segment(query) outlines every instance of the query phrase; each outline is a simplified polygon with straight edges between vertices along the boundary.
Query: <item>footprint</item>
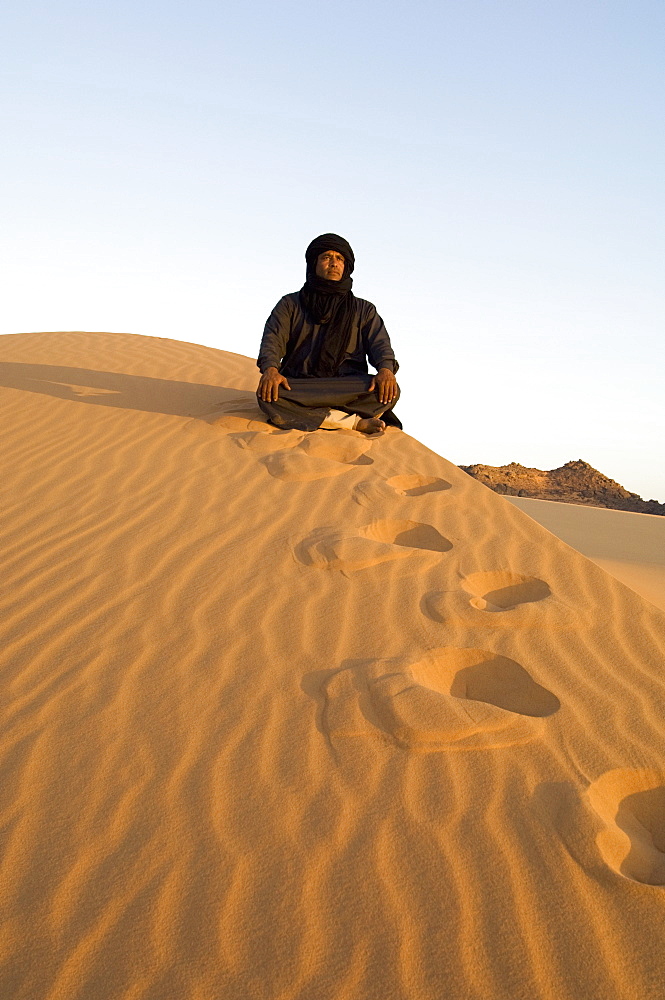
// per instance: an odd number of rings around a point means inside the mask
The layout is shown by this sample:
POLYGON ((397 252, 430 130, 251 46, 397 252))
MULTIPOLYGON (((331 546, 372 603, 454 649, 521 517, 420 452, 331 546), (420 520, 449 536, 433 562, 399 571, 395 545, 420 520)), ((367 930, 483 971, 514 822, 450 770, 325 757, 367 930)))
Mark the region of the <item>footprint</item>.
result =
POLYGON ((478 587, 479 593, 473 594, 466 578, 464 590, 454 586, 451 579, 449 589, 429 591, 422 596, 420 603, 420 611, 432 621, 441 624, 477 627, 480 623, 478 611, 489 612, 483 616, 482 627, 503 630, 524 629, 528 630, 545 629, 550 632, 571 632, 591 623, 590 614, 577 607, 571 606, 551 595, 548 586, 541 580, 507 574, 477 574, 476 577, 508 578, 523 581, 504 587, 497 587, 492 581, 487 588, 478 587), (469 592, 474 595, 469 599, 469 592))
POLYGON ((420 475, 397 475, 386 480, 387 484, 397 493, 401 495, 414 497, 422 495, 427 493, 447 490, 451 488, 451 484, 442 479, 434 477, 428 477, 420 475))
POLYGON ((510 610, 522 604, 540 601, 552 595, 549 586, 542 580, 528 576, 524 576, 508 571, 499 571, 495 572, 479 572, 466 577, 461 581, 461 588, 473 596, 469 602, 471 606, 479 610, 490 612, 501 612, 510 610))
MULTIPOLYGON (((373 460, 365 454, 372 442, 361 435, 342 431, 317 431, 306 434, 300 433, 300 439, 291 438, 292 449, 275 451, 261 460, 273 477, 289 481, 310 481, 339 475, 359 465, 373 464, 373 460)), ((257 450, 272 451, 269 442, 266 446, 261 442, 250 446, 257 450)), ((279 432, 275 434, 293 434, 294 432, 279 432)))
POLYGON ((296 558, 305 565, 328 569, 337 569, 347 574, 385 562, 406 558, 417 550, 427 553, 437 553, 449 551, 453 545, 432 526, 407 520, 383 520, 374 522, 355 530, 353 534, 340 531, 336 532, 326 528, 316 530, 299 543, 295 550, 296 558))
POLYGON ((452 543, 438 532, 432 525, 408 520, 381 520, 369 524, 360 531, 364 537, 386 543, 437 552, 446 552, 452 549, 452 543))
POLYGON ((410 671, 416 681, 426 687, 458 698, 487 703, 510 712, 536 718, 543 718, 554 714, 560 707, 560 702, 554 694, 534 681, 528 672, 514 660, 487 650, 468 648, 445 647, 431 651, 421 660, 410 666, 410 671))
POLYGON ((296 447, 302 439, 303 432, 295 430, 275 430, 273 431, 234 433, 229 435, 241 448, 264 454, 296 447))
POLYGON ((325 528, 314 531, 295 548, 296 559, 305 565, 325 569, 339 570, 347 575, 382 563, 406 558, 412 553, 412 549, 371 539, 361 533, 362 529, 355 535, 347 535, 341 532, 333 532, 325 528))
POLYGON ((402 673, 382 678, 370 687, 379 714, 388 730, 401 745, 416 750, 488 750, 530 742, 542 732, 544 718, 555 713, 560 707, 559 699, 550 691, 538 684, 519 663, 486 650, 444 647, 432 650, 402 673))
POLYGON ((380 678, 370 685, 370 694, 382 729, 390 735, 398 745, 406 749, 427 752, 453 750, 490 749, 529 742, 536 736, 537 728, 529 723, 495 707, 480 703, 470 704, 417 683, 409 673, 404 672, 380 678))
POLYGON ((363 507, 375 508, 377 504, 393 501, 393 506, 397 497, 406 496, 419 496, 426 493, 442 491, 451 488, 451 484, 442 479, 417 475, 406 475, 402 476, 394 476, 386 480, 378 478, 361 482, 354 487, 353 496, 354 501, 363 507))
POLYGON ((363 667, 343 669, 326 681, 323 727, 329 736, 371 735, 377 731, 402 748, 422 752, 489 749, 526 743, 536 738, 543 727, 543 719, 557 711, 560 703, 555 696, 533 680, 525 669, 514 661, 483 650, 444 648, 431 651, 418 662, 382 674, 380 662, 363 667))
POLYGON ((347 464, 372 464, 372 460, 364 454, 371 448, 372 441, 365 436, 353 432, 348 434, 341 430, 337 431, 322 431, 312 432, 303 439, 299 446, 308 455, 324 458, 347 464), (359 461, 362 457, 365 461, 359 461))
POLYGON ((607 772, 591 784, 587 791, 588 802, 603 822, 605 828, 597 835, 596 842, 602 858, 614 871, 636 882, 656 886, 665 886, 665 773, 650 769, 620 768, 607 772))
POLYGON ((396 491, 390 487, 384 479, 377 477, 370 480, 365 480, 357 484, 354 488, 352 496, 354 501, 358 504, 371 510, 377 510, 377 505, 381 505, 384 509, 387 501, 393 508, 398 501, 396 491))
POLYGON ((291 450, 281 450, 270 453, 259 459, 265 466, 270 475, 278 479, 294 482, 302 482, 322 479, 339 475, 349 471, 354 466, 329 459, 310 455, 296 447, 291 450))

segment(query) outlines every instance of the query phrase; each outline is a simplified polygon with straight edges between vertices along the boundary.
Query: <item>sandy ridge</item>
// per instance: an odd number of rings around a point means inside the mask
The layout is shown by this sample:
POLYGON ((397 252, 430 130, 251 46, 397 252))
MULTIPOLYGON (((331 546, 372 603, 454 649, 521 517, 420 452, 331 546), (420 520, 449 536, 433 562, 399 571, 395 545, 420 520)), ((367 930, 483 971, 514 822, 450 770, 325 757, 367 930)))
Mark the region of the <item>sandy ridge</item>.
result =
POLYGON ((663 919, 665 786, 662 719, 665 616, 509 504, 400 431, 371 442, 337 432, 280 435, 261 422, 252 395, 256 369, 248 359, 178 342, 109 334, 32 335, 0 341, 0 404, 9 434, 1 487, 7 588, 2 599, 4 674, 10 691, 0 743, 5 844, 0 880, 7 913, 2 981, 16 998, 411 998, 657 998, 664 963, 651 935, 663 919))
POLYGON ((576 506, 530 499, 510 497, 510 501, 547 529, 592 560, 598 565, 659 608, 665 611, 665 521, 654 515, 576 506))

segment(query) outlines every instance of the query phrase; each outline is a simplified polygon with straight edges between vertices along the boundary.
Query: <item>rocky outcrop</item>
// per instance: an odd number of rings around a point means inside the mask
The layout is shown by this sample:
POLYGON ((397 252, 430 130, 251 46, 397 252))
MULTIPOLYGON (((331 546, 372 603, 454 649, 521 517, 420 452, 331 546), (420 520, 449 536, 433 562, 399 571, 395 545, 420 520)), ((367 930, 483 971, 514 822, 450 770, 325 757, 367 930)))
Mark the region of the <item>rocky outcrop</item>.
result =
POLYGON ((480 464, 459 467, 488 487, 501 494, 596 506, 642 513, 665 515, 665 504, 654 500, 644 500, 601 473, 582 460, 569 461, 562 467, 547 471, 525 467, 515 462, 499 468, 480 464))

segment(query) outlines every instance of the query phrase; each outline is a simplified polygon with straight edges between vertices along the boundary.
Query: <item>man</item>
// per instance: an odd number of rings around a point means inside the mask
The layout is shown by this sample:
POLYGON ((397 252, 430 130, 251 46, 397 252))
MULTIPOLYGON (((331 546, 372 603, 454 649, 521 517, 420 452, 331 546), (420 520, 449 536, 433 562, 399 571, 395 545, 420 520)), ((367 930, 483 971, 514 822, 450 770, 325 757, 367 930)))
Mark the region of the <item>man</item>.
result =
POLYGON ((395 377, 398 367, 385 326, 372 303, 356 297, 351 290, 355 258, 348 241, 331 233, 318 236, 306 250, 306 282, 299 292, 287 294, 277 303, 265 326, 257 363, 262 374, 257 391, 259 405, 272 423, 281 428, 293 428, 308 431, 324 428, 346 427, 368 434, 382 434, 388 421, 401 428, 401 424, 391 411, 400 395, 395 377), (368 373, 367 358, 378 373, 373 376, 368 373))

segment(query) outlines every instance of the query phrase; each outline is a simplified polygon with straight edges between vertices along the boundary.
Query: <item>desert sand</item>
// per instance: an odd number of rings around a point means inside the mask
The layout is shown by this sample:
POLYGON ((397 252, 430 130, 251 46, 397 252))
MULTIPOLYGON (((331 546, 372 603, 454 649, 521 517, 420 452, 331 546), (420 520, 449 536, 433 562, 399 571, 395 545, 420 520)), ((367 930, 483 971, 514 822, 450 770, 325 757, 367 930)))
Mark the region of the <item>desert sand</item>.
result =
POLYGON ((0 402, 4 429, 1 479, 3 714, 0 745, 2 944, 1 996, 19 1000, 637 1000, 665 997, 665 720, 665 614, 514 506, 396 428, 374 440, 346 431, 283 432, 264 424, 255 402, 256 368, 247 358, 181 342, 121 334, 60 333, 7 336, 0 339, 0 402))
POLYGON ((509 497, 512 503, 554 534, 576 549, 665 612, 665 517, 654 515, 612 510, 590 506, 517 497, 509 497))

